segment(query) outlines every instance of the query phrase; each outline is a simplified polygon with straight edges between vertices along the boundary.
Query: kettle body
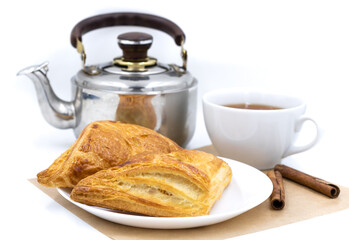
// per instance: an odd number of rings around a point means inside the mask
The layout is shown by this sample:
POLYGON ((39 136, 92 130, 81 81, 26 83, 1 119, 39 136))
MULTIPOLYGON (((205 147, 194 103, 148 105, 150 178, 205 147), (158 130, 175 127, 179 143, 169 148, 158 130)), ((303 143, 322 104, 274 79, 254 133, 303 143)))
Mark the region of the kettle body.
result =
POLYGON ((164 18, 148 14, 134 13, 109 13, 88 18, 78 23, 73 29, 71 36, 71 42, 81 55, 83 68, 71 79, 72 100, 68 102, 63 101, 56 96, 50 85, 47 75, 48 67, 47 63, 26 68, 19 72, 20 75, 25 75, 32 79, 34 83, 42 113, 47 121, 57 128, 72 128, 77 138, 85 126, 91 122, 99 120, 113 120, 141 125, 154 130, 168 137, 183 147, 190 141, 194 133, 196 121, 197 93, 198 82, 187 70, 187 52, 183 47, 185 36, 181 29, 174 23, 164 18), (174 38, 176 44, 181 47, 181 54, 184 65, 166 64, 160 63, 154 58, 148 57, 147 52, 153 41, 152 36, 145 33, 135 32, 125 33, 118 36, 118 43, 123 52, 122 56, 115 58, 109 62, 91 66, 86 66, 86 55, 82 41, 82 35, 97 28, 113 26, 129 25, 150 27, 164 31, 174 38))

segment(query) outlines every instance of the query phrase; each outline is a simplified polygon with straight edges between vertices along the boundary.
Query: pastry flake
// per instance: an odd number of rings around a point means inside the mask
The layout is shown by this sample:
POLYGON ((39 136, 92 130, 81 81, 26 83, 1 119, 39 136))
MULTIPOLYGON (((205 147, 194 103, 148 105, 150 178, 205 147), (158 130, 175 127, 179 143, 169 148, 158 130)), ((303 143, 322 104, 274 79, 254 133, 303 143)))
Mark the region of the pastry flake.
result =
POLYGON ((152 130, 137 125, 110 121, 98 121, 89 124, 81 133, 78 138, 71 147, 64 152, 61 156, 57 158, 49 168, 37 174, 37 181, 44 186, 53 187, 65 187, 72 188, 82 179, 101 170, 116 166, 123 163, 133 156, 144 152, 169 153, 173 151, 177 151, 181 149, 177 144, 168 138, 152 130))
POLYGON ((89 205, 152 216, 165 217, 178 217, 207 215, 216 201, 220 198, 225 188, 229 185, 232 175, 231 169, 227 163, 211 154, 193 150, 183 150, 178 151, 166 154, 140 154, 133 157, 121 165, 105 170, 100 171, 80 181, 73 189, 70 196, 72 200, 89 205))

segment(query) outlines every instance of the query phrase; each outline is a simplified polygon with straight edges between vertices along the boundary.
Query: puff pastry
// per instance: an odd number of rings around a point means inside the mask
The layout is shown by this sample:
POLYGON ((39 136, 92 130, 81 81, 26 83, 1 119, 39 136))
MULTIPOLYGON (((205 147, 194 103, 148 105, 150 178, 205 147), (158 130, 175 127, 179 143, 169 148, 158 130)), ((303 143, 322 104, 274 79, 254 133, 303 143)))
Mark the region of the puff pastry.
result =
POLYGON ((57 158, 49 168, 37 174, 37 181, 44 186, 53 187, 73 187, 82 179, 101 170, 116 166, 123 163, 136 154, 147 152, 164 153, 169 153, 173 151, 177 151, 181 149, 177 144, 168 138, 152 130, 137 125, 110 121, 98 121, 90 124, 84 129, 74 144, 67 149, 61 156, 57 158))
POLYGON ((152 216, 173 217, 194 216, 207 215, 215 202, 219 199, 224 190, 231 181, 232 172, 228 164, 222 160, 211 154, 194 150, 183 150, 166 154, 140 154, 135 156, 126 162, 119 166, 100 171, 80 181, 73 189, 70 196, 73 200, 81 203, 118 210, 152 216))

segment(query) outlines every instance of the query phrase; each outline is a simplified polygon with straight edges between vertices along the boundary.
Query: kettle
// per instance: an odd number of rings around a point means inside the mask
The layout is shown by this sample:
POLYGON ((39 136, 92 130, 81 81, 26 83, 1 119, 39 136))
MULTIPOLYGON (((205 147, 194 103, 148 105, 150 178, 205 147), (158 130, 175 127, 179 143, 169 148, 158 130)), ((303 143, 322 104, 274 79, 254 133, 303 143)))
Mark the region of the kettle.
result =
POLYGON ((42 113, 47 122, 55 127, 63 129, 72 128, 77 138, 85 126, 91 122, 99 120, 113 120, 141 125, 154 130, 168 137, 183 147, 190 141, 195 129, 197 100, 197 81, 187 70, 187 52, 184 48, 185 35, 181 29, 173 22, 162 17, 149 14, 129 12, 116 12, 89 17, 76 24, 71 33, 71 43, 81 56, 82 62, 82 68, 71 80, 73 100, 65 101, 58 98, 52 89, 47 75, 48 69, 48 63, 28 67, 20 71, 17 75, 25 75, 33 81, 42 113), (156 58, 149 57, 147 53, 153 42, 153 37, 147 33, 139 32, 127 32, 118 36, 118 44, 122 51, 122 56, 114 58, 110 62, 86 66, 86 55, 82 39, 83 35, 93 30, 113 26, 140 26, 160 30, 170 35, 181 49, 182 66, 171 64, 165 64, 158 62, 156 58))

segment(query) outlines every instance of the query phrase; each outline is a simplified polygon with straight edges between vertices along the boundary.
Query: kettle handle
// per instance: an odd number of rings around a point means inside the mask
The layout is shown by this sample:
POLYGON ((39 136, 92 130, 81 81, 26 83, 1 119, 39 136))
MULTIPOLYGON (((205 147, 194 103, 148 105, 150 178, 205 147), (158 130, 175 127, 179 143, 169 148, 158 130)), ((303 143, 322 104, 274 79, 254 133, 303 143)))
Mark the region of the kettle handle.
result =
POLYGON ((112 13, 98 15, 87 18, 83 20, 76 24, 71 33, 71 43, 76 49, 78 44, 77 41, 82 41, 82 36, 88 32, 101 28, 115 26, 140 26, 152 28, 162 31, 170 35, 174 39, 176 44, 179 46, 183 43, 185 39, 185 35, 181 28, 173 22, 169 20, 162 17, 149 14, 130 12, 118 12, 112 13))
POLYGON ((185 35, 181 28, 173 22, 169 20, 162 17, 149 14, 140 13, 132 12, 117 12, 111 13, 98 15, 87 18, 83 20, 76 24, 71 33, 71 38, 70 38, 72 46, 77 49, 77 50, 81 55, 83 63, 83 67, 85 66, 86 56, 82 42, 82 36, 87 33, 93 30, 106 27, 117 26, 140 26, 147 27, 155 29, 160 30, 170 35, 175 41, 176 45, 181 46, 182 50, 183 69, 186 70, 187 53, 183 46, 185 39, 185 35))

